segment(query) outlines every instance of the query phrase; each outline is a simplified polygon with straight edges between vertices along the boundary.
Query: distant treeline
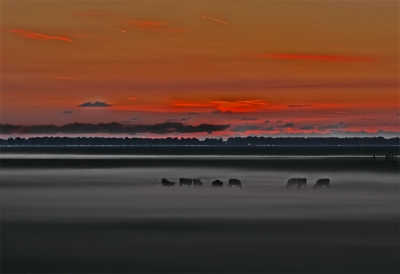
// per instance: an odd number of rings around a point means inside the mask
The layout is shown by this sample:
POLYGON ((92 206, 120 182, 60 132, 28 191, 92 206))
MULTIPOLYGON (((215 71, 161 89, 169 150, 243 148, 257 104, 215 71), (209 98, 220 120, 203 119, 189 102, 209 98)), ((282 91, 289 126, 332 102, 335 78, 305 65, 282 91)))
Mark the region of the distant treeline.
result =
POLYGON ((222 138, 217 139, 209 138, 202 140, 195 138, 127 138, 79 137, 74 138, 68 137, 44 137, 24 138, 16 137, 18 138, 0 139, 0 146, 340 146, 400 146, 400 137, 386 139, 382 137, 367 137, 361 138, 355 137, 347 138, 328 137, 330 138, 282 137, 275 138, 271 137, 236 137, 228 138, 225 142, 222 138))

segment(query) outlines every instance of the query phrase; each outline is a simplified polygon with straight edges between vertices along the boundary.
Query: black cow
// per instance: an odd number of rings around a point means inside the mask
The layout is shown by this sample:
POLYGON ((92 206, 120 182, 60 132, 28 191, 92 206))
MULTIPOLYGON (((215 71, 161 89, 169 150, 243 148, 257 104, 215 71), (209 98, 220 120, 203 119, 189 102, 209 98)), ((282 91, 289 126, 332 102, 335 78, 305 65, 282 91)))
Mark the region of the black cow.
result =
POLYGON ((184 178, 180 178, 179 182, 179 186, 186 185, 191 186, 192 184, 192 179, 184 178))
POLYGON ((314 188, 318 188, 317 187, 321 188, 321 186, 331 187, 330 186, 330 179, 328 178, 321 178, 323 179, 319 179, 317 180, 315 186, 314 184, 314 188))
POLYGON ((162 185, 165 186, 174 186, 175 184, 175 182, 172 182, 164 178, 162 178, 162 185))
POLYGON ((286 187, 288 188, 293 186, 297 186, 299 188, 303 187, 302 186, 306 187, 307 181, 307 179, 305 178, 292 178, 288 180, 287 185, 286 187))
POLYGON ((216 180, 212 182, 212 187, 222 187, 223 186, 223 182, 219 180, 216 180))
POLYGON ((196 186, 201 186, 202 188, 203 184, 200 179, 193 179, 193 185, 196 186))
POLYGON ((238 179, 229 179, 229 183, 228 186, 230 187, 234 186, 239 187, 241 188, 242 186, 241 181, 238 179))

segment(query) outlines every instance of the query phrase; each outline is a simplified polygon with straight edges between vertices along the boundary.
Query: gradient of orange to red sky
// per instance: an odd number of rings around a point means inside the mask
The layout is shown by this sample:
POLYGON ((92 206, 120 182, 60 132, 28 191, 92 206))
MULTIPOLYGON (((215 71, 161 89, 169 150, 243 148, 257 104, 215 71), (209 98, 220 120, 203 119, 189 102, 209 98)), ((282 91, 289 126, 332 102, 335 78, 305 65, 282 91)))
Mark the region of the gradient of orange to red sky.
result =
MULTIPOLYGON (((191 134, 170 134, 174 136, 220 137, 256 135, 273 136, 312 134, 324 134, 328 136, 355 136, 361 131, 384 136, 399 136, 399 1, 62 1, 2 1, 1 12, 1 124, 30 125, 80 123, 96 123, 149 124, 176 122, 191 125, 207 124, 230 125, 226 130, 191 134)), ((156 136, 149 133, 140 136, 156 136)))

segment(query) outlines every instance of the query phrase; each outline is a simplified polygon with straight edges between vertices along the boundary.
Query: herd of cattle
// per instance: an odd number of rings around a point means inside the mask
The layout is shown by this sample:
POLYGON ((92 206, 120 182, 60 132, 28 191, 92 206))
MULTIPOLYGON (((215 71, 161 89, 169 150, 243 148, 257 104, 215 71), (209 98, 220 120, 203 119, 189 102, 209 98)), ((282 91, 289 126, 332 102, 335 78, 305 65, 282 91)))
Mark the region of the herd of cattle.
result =
MULTIPOLYGON (((305 178, 292 178, 288 180, 286 187, 288 188, 292 187, 297 186, 297 188, 306 187, 307 183, 307 179, 305 178)), ((327 178, 317 179, 315 186, 314 184, 314 188, 320 188, 323 186, 330 187, 330 179, 327 178)))
MULTIPOLYGON (((290 178, 287 183, 286 188, 294 187, 297 186, 297 188, 306 187, 307 183, 307 179, 305 178, 290 178)), ((180 178, 179 181, 179 186, 185 186, 183 185, 191 186, 193 183, 193 186, 203 186, 203 182, 199 179, 180 178)), ((330 187, 330 179, 327 178, 317 179, 315 186, 314 184, 314 188, 320 188, 323 186, 330 187)), ((242 182, 238 179, 229 179, 228 186, 230 187, 234 186, 242 188, 242 182)), ((163 178, 162 181, 162 185, 165 186, 174 186, 176 183, 163 178)), ((223 182, 219 180, 214 180, 216 181, 213 181, 211 186, 214 187, 221 187, 223 186, 223 182)))
MULTIPOLYGON (((179 186, 187 185, 190 186, 193 184, 193 186, 203 186, 203 182, 199 179, 179 178, 179 186)), ((239 187, 241 188, 242 186, 241 181, 237 179, 229 179, 228 186, 230 187, 234 186, 239 187)), ((162 185, 165 186, 174 186, 176 183, 163 178, 162 181, 162 185)), ((213 181, 211 186, 214 187, 221 187, 223 186, 223 182, 219 180, 214 180, 216 181, 213 181)))

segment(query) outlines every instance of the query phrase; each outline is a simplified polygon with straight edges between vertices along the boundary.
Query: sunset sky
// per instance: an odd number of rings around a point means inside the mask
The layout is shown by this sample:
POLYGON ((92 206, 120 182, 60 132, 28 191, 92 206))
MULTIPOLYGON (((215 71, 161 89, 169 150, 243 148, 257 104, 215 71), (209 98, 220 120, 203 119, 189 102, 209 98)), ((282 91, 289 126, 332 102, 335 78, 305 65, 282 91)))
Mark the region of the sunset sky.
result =
MULTIPOLYGON (((225 125, 222 130, 209 130, 187 133, 172 132, 168 134, 142 133, 135 136, 150 137, 222 137, 255 135, 260 136, 376 136, 393 137, 399 134, 399 1, 1 1, 1 124, 29 126, 53 124, 59 126, 72 123, 105 123, 116 122, 125 126, 162 124, 168 122, 196 126, 201 124, 225 125)), ((24 135, 17 131, 2 135, 24 135)))

